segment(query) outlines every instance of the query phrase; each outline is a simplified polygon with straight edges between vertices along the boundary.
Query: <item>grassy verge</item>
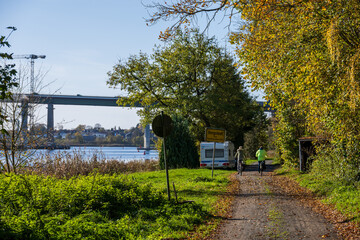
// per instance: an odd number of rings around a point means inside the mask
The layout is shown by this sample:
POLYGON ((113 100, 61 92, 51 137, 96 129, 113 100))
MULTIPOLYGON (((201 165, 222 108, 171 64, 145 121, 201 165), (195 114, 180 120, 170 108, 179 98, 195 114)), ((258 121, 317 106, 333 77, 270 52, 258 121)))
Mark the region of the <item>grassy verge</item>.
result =
MULTIPOLYGON (((169 177, 171 193, 173 199, 175 198, 173 188, 174 184, 179 202, 180 201, 187 200, 192 200, 198 204, 201 204, 204 209, 210 213, 216 215, 216 209, 213 208, 216 204, 219 196, 224 195, 226 191, 226 187, 229 183, 229 175, 235 171, 223 170, 214 169, 214 177, 212 178, 210 169, 176 169, 174 170, 169 170, 169 177)), ((136 173, 128 175, 134 178, 137 182, 145 184, 151 182, 153 186, 161 191, 165 194, 167 189, 166 184, 166 178, 165 171, 156 171, 152 172, 136 173)))
POLYGON ((120 174, 94 174, 61 179, 50 176, 32 175, 28 174, 18 175, 0 175, 0 239, 161 239, 165 238, 180 239, 188 237, 195 229, 202 233, 196 236, 200 239, 213 229, 220 220, 216 216, 220 214, 219 200, 226 191, 229 181, 228 176, 235 171, 215 170, 213 179, 211 176, 211 170, 205 169, 178 169, 169 171, 171 187, 174 182, 179 200, 194 200, 194 202, 181 204, 177 204, 172 190, 172 201, 167 201, 165 171, 160 171, 137 173, 128 175, 120 174), (216 223, 209 226, 209 222, 216 223))
POLYGON ((246 160, 245 161, 246 166, 247 165, 251 165, 256 162, 258 161, 255 159, 248 159, 246 160))
POLYGON ((315 193, 319 196, 323 197, 322 202, 329 204, 334 205, 336 209, 340 211, 347 219, 346 221, 354 222, 360 225, 360 186, 358 182, 350 183, 323 176, 316 175, 311 173, 302 173, 298 171, 291 169, 287 169, 281 168, 276 171, 276 174, 280 175, 284 175, 291 178, 295 180, 302 186, 310 190, 315 193))
MULTIPOLYGON (((245 164, 248 165, 253 165, 251 164, 256 163, 259 161, 256 159, 247 159, 246 161, 245 159, 245 164)), ((266 160, 274 160, 271 158, 266 158, 266 160)), ((277 162, 273 162, 272 164, 279 164, 277 162)))

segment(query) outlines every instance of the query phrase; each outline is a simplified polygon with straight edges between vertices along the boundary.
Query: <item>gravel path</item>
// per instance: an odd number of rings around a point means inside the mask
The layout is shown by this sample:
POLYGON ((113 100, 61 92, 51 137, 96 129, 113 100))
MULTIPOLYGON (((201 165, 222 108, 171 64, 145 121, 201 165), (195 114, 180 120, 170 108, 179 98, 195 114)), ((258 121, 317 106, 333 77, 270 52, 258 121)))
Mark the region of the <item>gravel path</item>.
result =
POLYGON ((264 175, 262 177, 257 171, 257 165, 247 166, 242 176, 237 176, 239 183, 239 191, 234 200, 232 216, 223 223, 214 239, 242 239, 247 240, 254 239, 258 240, 267 239, 289 239, 293 240, 298 239, 342 239, 336 234, 334 226, 329 223, 320 215, 314 212, 308 207, 306 207, 293 197, 288 195, 272 184, 272 178, 271 173, 274 169, 274 166, 268 166, 264 175))

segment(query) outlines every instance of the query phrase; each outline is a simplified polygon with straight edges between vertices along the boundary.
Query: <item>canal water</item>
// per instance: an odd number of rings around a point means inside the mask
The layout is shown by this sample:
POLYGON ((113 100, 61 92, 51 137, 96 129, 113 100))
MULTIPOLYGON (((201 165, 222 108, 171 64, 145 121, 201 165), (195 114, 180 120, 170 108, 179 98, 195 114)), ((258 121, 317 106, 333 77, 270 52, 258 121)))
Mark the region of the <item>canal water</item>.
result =
POLYGON ((39 154, 40 155, 63 155, 68 154, 72 155, 77 154, 81 154, 84 159, 89 159, 96 155, 98 156, 98 159, 112 160, 112 159, 124 161, 137 160, 148 160, 146 159, 157 160, 158 158, 158 150, 149 150, 147 151, 143 150, 139 150, 135 147, 94 147, 70 147, 70 149, 43 150, 37 150, 35 155, 39 154))

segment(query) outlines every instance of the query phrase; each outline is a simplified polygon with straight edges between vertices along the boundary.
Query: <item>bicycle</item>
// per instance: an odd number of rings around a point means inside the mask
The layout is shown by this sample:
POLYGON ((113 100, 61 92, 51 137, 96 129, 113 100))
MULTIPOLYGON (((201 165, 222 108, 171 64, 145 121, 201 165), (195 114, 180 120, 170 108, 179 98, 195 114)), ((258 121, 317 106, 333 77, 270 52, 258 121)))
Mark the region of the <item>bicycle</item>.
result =
POLYGON ((237 170, 240 176, 242 176, 242 173, 245 167, 245 165, 243 161, 244 160, 239 160, 239 161, 237 165, 237 170))

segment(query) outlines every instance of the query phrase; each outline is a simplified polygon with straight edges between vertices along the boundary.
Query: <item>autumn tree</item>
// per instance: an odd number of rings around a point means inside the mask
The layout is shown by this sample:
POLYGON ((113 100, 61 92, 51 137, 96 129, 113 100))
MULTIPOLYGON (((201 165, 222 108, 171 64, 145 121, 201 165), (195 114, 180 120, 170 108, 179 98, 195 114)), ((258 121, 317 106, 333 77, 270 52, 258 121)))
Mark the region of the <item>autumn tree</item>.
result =
MULTIPOLYGON (((332 158, 337 159, 339 166, 348 166, 356 172, 360 165, 359 159, 360 139, 360 93, 359 89, 360 57, 359 39, 360 33, 360 2, 353 0, 346 1, 336 0, 310 0, 306 1, 298 0, 258 0, 240 1, 217 0, 213 1, 180 0, 173 2, 157 3, 148 5, 154 10, 148 22, 153 23, 174 18, 179 20, 160 35, 165 38, 173 35, 173 30, 194 21, 199 14, 222 14, 227 15, 239 25, 239 29, 231 34, 231 43, 237 47, 236 52, 246 80, 251 81, 253 89, 263 89, 271 103, 277 110, 277 124, 276 128, 277 144, 285 160, 290 164, 296 164, 297 160, 296 140, 302 136, 313 136, 328 140, 330 151, 335 154, 332 158)), ((350 175, 354 171, 348 171, 350 175)))
POLYGON ((79 143, 84 143, 84 140, 82 134, 80 132, 76 132, 75 134, 74 132, 74 137, 76 142, 79 143))
POLYGON ((75 128, 75 131, 80 133, 85 131, 86 127, 86 125, 80 124, 75 128))
POLYGON ((140 102, 146 107, 140 111, 140 115, 149 123, 161 111, 178 114, 188 119, 191 129, 199 141, 203 140, 206 127, 215 127, 227 129, 227 139, 233 141, 238 145, 243 143, 243 133, 253 127, 254 118, 261 109, 245 89, 245 84, 236 67, 233 58, 217 45, 215 40, 197 32, 184 33, 179 30, 171 43, 162 47, 157 47, 152 55, 142 53, 132 56, 125 62, 121 62, 115 66, 113 71, 109 73, 110 79, 107 83, 113 87, 119 86, 123 90, 129 93, 128 98, 120 98, 121 104, 133 104, 140 102))
POLYGON ((296 140, 304 135, 324 138, 332 143, 331 147, 338 148, 340 155, 334 157, 341 161, 345 161, 355 168, 359 166, 358 158, 360 134, 358 80, 355 76, 358 72, 358 63, 356 37, 359 32, 358 11, 359 3, 352 1, 305 1, 285 1, 281 4, 277 1, 253 1, 253 3, 242 9, 242 17, 246 20, 240 32, 233 34, 233 43, 241 47, 237 51, 239 57, 243 63, 243 73, 247 79, 251 80, 252 84, 255 89, 263 88, 271 102, 276 106, 279 121, 278 130, 278 142, 284 153, 293 151, 292 155, 284 155, 289 161, 297 162, 296 140))

